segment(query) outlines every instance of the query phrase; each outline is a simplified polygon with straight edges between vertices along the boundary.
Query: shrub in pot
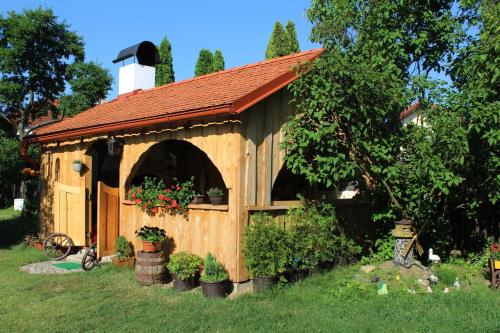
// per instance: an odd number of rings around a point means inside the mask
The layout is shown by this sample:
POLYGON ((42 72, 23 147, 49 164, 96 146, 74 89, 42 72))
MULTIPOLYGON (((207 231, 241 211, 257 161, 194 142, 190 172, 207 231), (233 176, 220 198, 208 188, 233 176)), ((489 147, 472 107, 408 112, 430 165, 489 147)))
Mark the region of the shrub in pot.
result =
POLYGON ((191 203, 194 204, 203 204, 205 199, 205 195, 201 194, 196 194, 193 199, 191 203))
POLYGON ((202 266, 202 260, 199 256, 186 252, 180 252, 175 254, 171 255, 168 263, 166 267, 172 275, 172 277, 174 288, 180 291, 184 291, 189 290, 195 287, 195 280, 199 273, 202 266))
POLYGON ((135 231, 135 234, 142 240, 143 248, 143 252, 161 252, 161 243, 166 239, 166 235, 165 230, 161 229, 157 227, 144 226, 140 229, 135 231))
POLYGON ((204 261, 204 265, 203 272, 201 278, 201 284, 203 293, 205 297, 210 298, 220 298, 225 297, 226 293, 225 294, 224 283, 228 278, 228 275, 223 266, 216 260, 215 256, 210 253, 208 253, 204 261))
POLYGON ((257 213, 252 216, 253 223, 245 229, 243 244, 243 251, 245 258, 245 265, 248 271, 254 280, 254 292, 271 286, 277 281, 278 277, 284 273, 289 266, 291 261, 291 254, 290 233, 285 230, 277 224, 273 222, 271 217, 264 213, 257 213))
POLYGON ((210 203, 214 205, 221 205, 223 202, 223 190, 217 187, 212 187, 214 188, 210 188, 207 192, 207 194, 209 198, 210 203))
POLYGON ((124 266, 129 268, 133 268, 135 260, 133 257, 133 252, 132 247, 129 241, 123 236, 119 236, 116 240, 115 245, 116 243, 115 249, 116 257, 112 257, 112 261, 115 266, 124 266))

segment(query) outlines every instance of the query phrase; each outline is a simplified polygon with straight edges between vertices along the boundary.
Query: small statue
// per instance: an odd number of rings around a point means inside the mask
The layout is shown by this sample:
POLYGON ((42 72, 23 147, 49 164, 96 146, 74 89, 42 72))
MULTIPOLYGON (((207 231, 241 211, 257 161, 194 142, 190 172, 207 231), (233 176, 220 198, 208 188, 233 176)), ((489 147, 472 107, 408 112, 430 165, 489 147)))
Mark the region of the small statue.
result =
POLYGON ((460 289, 460 285, 458 277, 456 277, 455 281, 453 283, 453 287, 456 289, 460 289))
POLYGON ((437 255, 433 254, 433 250, 434 249, 430 248, 428 257, 429 261, 433 263, 433 264, 437 264, 441 262, 441 258, 437 255))

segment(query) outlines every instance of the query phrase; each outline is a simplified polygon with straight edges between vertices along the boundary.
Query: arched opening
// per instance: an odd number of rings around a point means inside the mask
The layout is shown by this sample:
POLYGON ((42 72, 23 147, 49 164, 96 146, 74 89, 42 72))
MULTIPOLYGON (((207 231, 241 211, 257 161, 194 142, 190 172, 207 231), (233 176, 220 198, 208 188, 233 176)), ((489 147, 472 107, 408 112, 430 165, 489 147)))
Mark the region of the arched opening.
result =
POLYGON ((280 170, 273 185, 271 196, 271 201, 282 201, 297 200, 299 194, 307 198, 311 197, 313 193, 313 189, 309 183, 304 176, 300 175, 295 175, 286 167, 285 163, 280 170))
POLYGON ((197 194, 205 194, 208 189, 215 187, 222 189, 227 203, 227 189, 221 174, 205 152, 189 142, 180 140, 166 140, 151 147, 145 152, 142 155, 133 167, 125 185, 127 191, 132 185, 136 186, 141 184, 145 177, 154 177, 162 179, 166 186, 173 184, 175 178, 179 182, 184 182, 194 177, 194 183, 197 194))

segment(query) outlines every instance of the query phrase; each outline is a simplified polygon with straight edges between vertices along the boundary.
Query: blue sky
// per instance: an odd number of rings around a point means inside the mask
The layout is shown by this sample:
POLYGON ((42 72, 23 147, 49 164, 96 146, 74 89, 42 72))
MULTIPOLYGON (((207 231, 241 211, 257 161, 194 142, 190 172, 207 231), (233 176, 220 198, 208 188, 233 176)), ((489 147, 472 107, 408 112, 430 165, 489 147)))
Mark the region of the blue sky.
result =
POLYGON ((275 22, 279 19, 284 25, 290 19, 295 22, 301 50, 306 50, 319 47, 319 45, 311 43, 308 38, 312 27, 305 17, 305 11, 309 6, 310 0, 302 0, 204 1, 128 1, 106 0, 96 1, 92 0, 72 1, 63 0, 55 1, 1 0, 0 5, 0 14, 4 15, 10 10, 20 11, 25 8, 34 8, 38 6, 51 7, 56 15, 70 24, 72 29, 84 38, 86 54, 86 60, 93 60, 110 69, 115 81, 107 99, 114 98, 117 94, 118 70, 121 64, 111 64, 120 50, 144 40, 149 40, 157 44, 166 35, 172 44, 175 76, 177 81, 194 76, 194 67, 200 49, 207 48, 213 51, 217 48, 222 50, 227 68, 253 63, 264 59, 265 50, 275 22))

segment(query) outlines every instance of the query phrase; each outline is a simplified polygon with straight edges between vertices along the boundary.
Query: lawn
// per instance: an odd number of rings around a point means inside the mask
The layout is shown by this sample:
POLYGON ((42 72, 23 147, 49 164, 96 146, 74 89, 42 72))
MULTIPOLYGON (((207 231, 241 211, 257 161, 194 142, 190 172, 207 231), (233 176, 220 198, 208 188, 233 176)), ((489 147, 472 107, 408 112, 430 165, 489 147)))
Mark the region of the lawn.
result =
MULTIPOLYGON (((404 289, 397 291, 390 289, 388 295, 378 296, 374 286, 360 287, 353 278, 359 273, 359 266, 340 269, 317 275, 295 284, 256 295, 245 295, 233 300, 206 300, 198 290, 186 293, 179 293, 165 286, 142 287, 137 284, 132 271, 106 265, 89 272, 64 275, 32 275, 19 271, 21 265, 42 260, 43 256, 34 249, 14 246, 0 248, 0 329, 6 332, 67 332, 71 331, 120 332, 152 332, 161 331, 184 332, 196 331, 215 332, 293 331, 334 332, 500 332, 500 293, 492 291, 480 284, 449 294, 438 293, 409 295, 404 289)), ((0 223, 0 233, 8 232, 12 226, 4 221, 0 223)), ((30 228, 32 224, 25 220, 15 222, 30 228)))

